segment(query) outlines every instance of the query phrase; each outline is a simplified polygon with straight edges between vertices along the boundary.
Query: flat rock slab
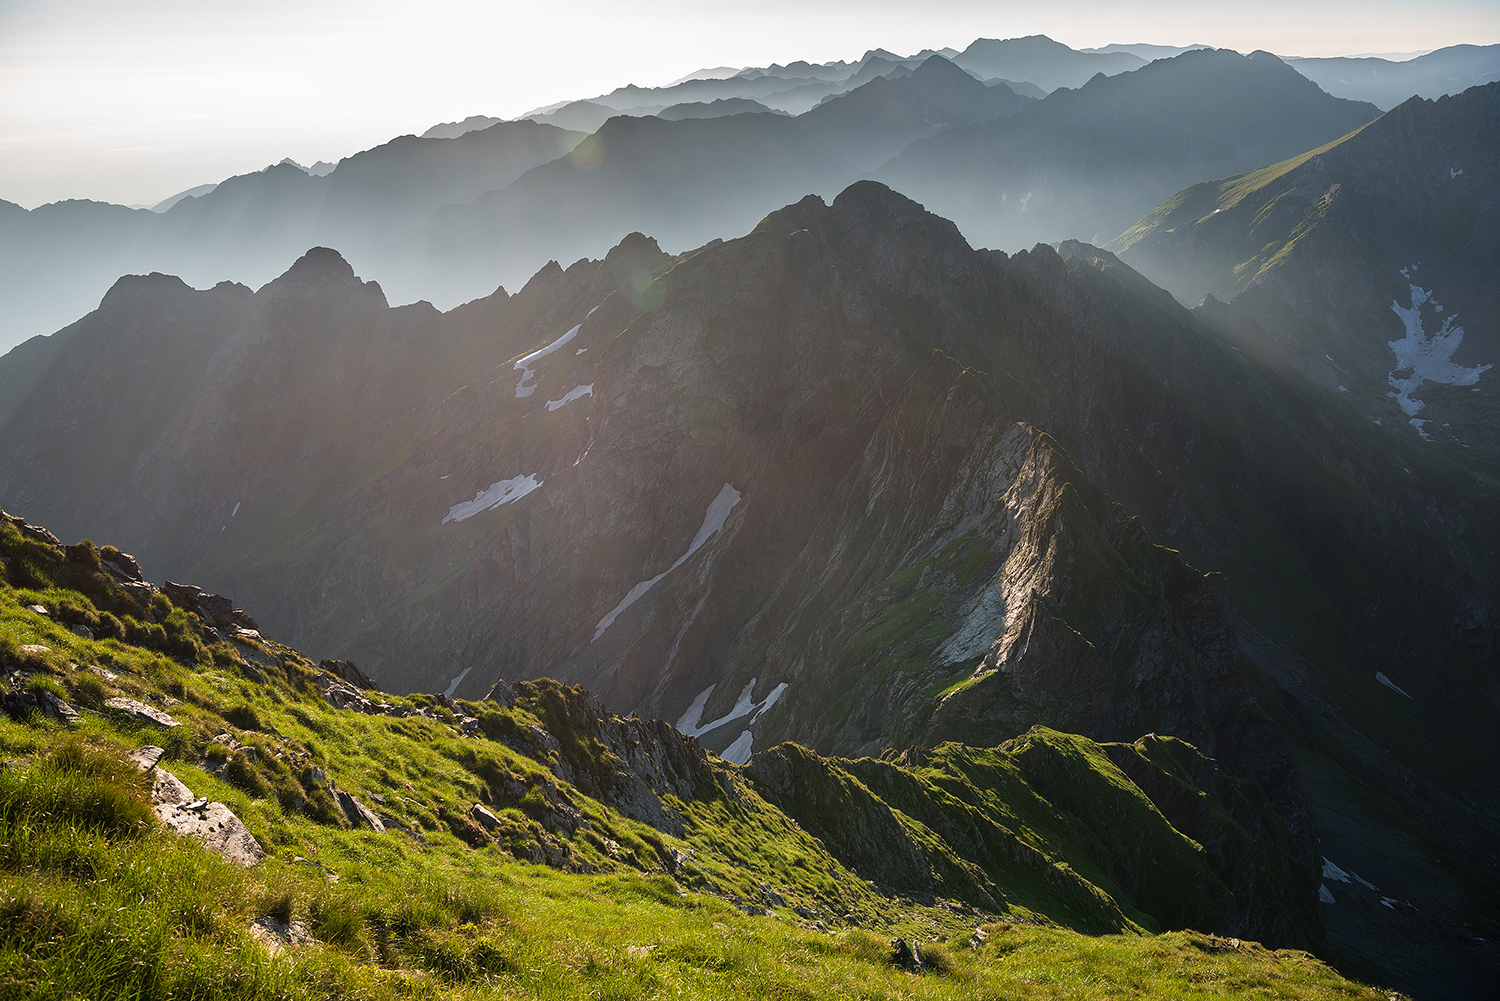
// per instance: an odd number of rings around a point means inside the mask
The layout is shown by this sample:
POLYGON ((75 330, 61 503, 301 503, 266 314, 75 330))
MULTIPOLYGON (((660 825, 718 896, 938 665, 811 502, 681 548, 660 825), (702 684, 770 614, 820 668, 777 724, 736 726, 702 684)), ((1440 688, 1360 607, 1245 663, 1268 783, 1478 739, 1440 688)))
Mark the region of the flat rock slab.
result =
POLYGON ((170 728, 182 725, 169 715, 141 702, 123 697, 115 697, 105 700, 105 706, 109 708, 119 710, 127 713, 139 720, 170 728))
POLYGON ((18 653, 24 655, 39 655, 46 654, 51 652, 51 648, 47 646, 39 644, 22 644, 16 648, 18 653))
POLYGON ((165 753, 163 748, 152 745, 148 745, 129 753, 127 757, 143 772, 148 771, 155 767, 165 753))
POLYGON ((170 772, 157 768, 153 774, 152 793, 153 804, 162 805, 180 805, 192 802, 195 798, 190 790, 170 772))
POLYGON ((224 803, 196 801, 189 804, 159 803, 154 807, 155 813, 164 824, 181 834, 196 837, 230 861, 243 866, 254 865, 265 857, 264 849, 234 813, 224 803))
POLYGON ((316 941, 305 923, 296 921, 284 922, 272 916, 266 916, 252 923, 249 928, 250 935, 265 946, 273 954, 288 946, 300 946, 312 944, 316 941))

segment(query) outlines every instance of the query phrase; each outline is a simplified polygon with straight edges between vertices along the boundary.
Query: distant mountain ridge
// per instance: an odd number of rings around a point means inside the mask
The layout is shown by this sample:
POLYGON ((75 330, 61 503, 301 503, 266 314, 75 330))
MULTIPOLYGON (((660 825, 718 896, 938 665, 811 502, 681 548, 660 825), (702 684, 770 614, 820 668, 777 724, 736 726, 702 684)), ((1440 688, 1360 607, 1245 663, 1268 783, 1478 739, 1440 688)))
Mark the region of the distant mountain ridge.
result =
POLYGON ((1094 78, 1077 90, 1061 90, 1003 120, 952 130, 913 144, 872 175, 957 222, 973 243, 1009 250, 1070 237, 1099 244, 1123 231, 1160 200, 1189 182, 1253 167, 1337 138, 1379 116, 1375 106, 1332 98, 1270 53, 1243 55, 1226 50, 1196 50, 1119 76, 1094 78))
POLYGON ((1500 363, 1500 121, 1499 81, 1433 102, 1415 97, 1345 139, 1263 169, 1186 189, 1159 206, 1111 245, 1124 259, 1189 304, 1210 298, 1199 311, 1214 317, 1246 351, 1295 370, 1356 403, 1370 420, 1413 427, 1412 434, 1500 460, 1500 398, 1491 369, 1500 363))

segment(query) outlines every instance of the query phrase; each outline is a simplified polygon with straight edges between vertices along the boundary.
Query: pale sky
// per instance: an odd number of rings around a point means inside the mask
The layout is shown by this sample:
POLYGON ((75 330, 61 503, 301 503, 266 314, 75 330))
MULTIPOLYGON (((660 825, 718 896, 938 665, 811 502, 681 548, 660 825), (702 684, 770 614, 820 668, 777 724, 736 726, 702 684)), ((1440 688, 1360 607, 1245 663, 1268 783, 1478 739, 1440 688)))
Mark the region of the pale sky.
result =
POLYGON ((1109 0, 776 0, 557 0, 551 2, 284 0, 209 3, 202 0, 0 0, 0 197, 28 207, 69 197, 149 204, 185 188, 260 168, 288 156, 306 164, 339 158, 407 133, 478 113, 508 118, 556 101, 594 96, 624 84, 661 85, 702 67, 852 59, 877 46, 904 54, 947 46, 962 49, 975 38, 1041 33, 1080 49, 1118 42, 1195 43, 1300 56, 1398 52, 1500 41, 1500 4, 1492 0, 1244 0, 1232 3, 1173 0, 1132 4, 1109 0))

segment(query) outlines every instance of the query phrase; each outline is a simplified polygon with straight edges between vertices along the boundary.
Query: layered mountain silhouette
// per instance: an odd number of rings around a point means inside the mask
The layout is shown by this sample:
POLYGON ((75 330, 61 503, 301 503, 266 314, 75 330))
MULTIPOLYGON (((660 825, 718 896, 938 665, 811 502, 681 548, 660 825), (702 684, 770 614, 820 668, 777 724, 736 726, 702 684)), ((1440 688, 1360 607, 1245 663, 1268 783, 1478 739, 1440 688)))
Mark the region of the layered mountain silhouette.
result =
MULTIPOLYGON (((1483 474, 1350 411, 1337 396, 1250 357, 1110 254, 1077 242, 1010 255, 971 249, 952 224, 878 184, 861 182, 828 204, 812 196, 769 215, 747 236, 676 256, 633 234, 601 260, 544 268, 514 297, 501 292, 442 314, 426 304, 394 308, 334 250, 316 249, 259 291, 228 283, 200 292, 162 274, 121 279, 93 314, 0 359, 0 506, 38 512, 57 532, 125 539, 144 560, 256 608, 261 624, 313 651, 350 655, 387 687, 482 693, 496 680, 548 675, 591 684, 613 708, 666 718, 735 761, 784 738, 845 755, 951 739, 989 746, 1041 722, 1101 738, 1144 731, 1188 736, 1231 773, 1254 780, 1291 825, 1305 824, 1295 758, 1321 807, 1323 851, 1391 851, 1359 871, 1438 923, 1382 931, 1451 960, 1445 977, 1468 977, 1465 955, 1441 943, 1456 913, 1489 914, 1494 864, 1493 659, 1497 609, 1494 494, 1483 474), (1417 836, 1452 865, 1395 850, 1417 836)), ((1346 946, 1374 962, 1388 943, 1378 939, 1346 946)))
POLYGON ((1191 305, 1245 350, 1274 365, 1294 370, 1345 398, 1370 420, 1404 429, 1411 437, 1479 453, 1492 464, 1500 459, 1500 402, 1493 372, 1500 359, 1500 82, 1435 101, 1412 98, 1356 134, 1264 169, 1188 188, 1165 202, 1112 245, 1126 261, 1191 305))
MULTIPOLYGON (((655 89, 625 88, 606 96, 629 111, 590 101, 544 108, 532 117, 578 127, 572 132, 534 121, 491 123, 481 116, 430 130, 453 139, 404 137, 346 159, 325 178, 289 163, 229 180, 156 214, 85 202, 58 203, 31 211, 0 205, 0 302, 8 340, 53 329, 90 307, 119 273, 163 270, 203 288, 226 278, 262 284, 310 244, 337 244, 362 273, 376 277, 396 302, 426 299, 447 306, 523 281, 547 260, 598 256, 634 229, 653 233, 674 251, 743 232, 777 206, 812 191, 831 197, 854 179, 874 173, 955 219, 974 242, 1011 249, 1072 236, 1104 242, 1183 185, 1267 163, 1341 136, 1376 115, 1374 108, 1335 101, 1269 57, 1198 51, 1053 94, 1005 129, 994 124, 1022 107, 1026 97, 999 80, 979 81, 939 53, 910 59, 876 50, 852 64, 796 64, 655 89), (795 116, 741 111, 750 101, 795 116), (797 100, 773 102, 765 90, 776 87, 797 100), (571 157, 586 131, 598 133, 571 157)), ((1043 39, 1024 39, 1024 45, 977 43, 970 51, 1092 60, 1110 55, 1076 53, 1043 39)))
POLYGON ((1370 102, 1383 109, 1390 109, 1415 95, 1431 99, 1459 93, 1471 87, 1500 80, 1500 44, 1481 46, 1462 44, 1439 49, 1408 61, 1396 61, 1374 57, 1288 58, 1289 65, 1330 93, 1341 97, 1370 102))
POLYGON ((502 123, 452 139, 422 139, 409 135, 344 159, 335 170, 319 177, 289 162, 225 180, 199 196, 186 192, 162 213, 87 201, 58 202, 29 211, 0 201, 0 306, 5 321, 0 343, 12 342, 29 333, 53 329, 90 308, 121 272, 168 270, 199 286, 210 286, 227 277, 261 283, 281 272, 287 261, 315 243, 338 242, 370 270, 404 272, 413 226, 435 208, 450 202, 469 202, 484 192, 507 185, 530 168, 570 151, 585 135, 527 121, 502 123))
POLYGON ((950 131, 913 145, 873 175, 958 223, 971 242, 1009 250, 1066 237, 1101 243, 1124 231, 1153 205, 1191 182, 1255 167, 1340 137, 1379 116, 1376 107, 1331 97, 1271 54, 1260 52, 1245 56, 1225 50, 1197 50, 1115 77, 1096 77, 1077 90, 1062 90, 1004 120, 950 131))
POLYGON ((1064 87, 1077 89, 1099 74, 1110 76, 1140 68, 1150 60, 1129 52, 1083 52, 1074 50, 1043 35, 1007 39, 978 39, 961 53, 953 57, 953 62, 983 79, 996 78, 1033 83, 1047 93, 1064 87))

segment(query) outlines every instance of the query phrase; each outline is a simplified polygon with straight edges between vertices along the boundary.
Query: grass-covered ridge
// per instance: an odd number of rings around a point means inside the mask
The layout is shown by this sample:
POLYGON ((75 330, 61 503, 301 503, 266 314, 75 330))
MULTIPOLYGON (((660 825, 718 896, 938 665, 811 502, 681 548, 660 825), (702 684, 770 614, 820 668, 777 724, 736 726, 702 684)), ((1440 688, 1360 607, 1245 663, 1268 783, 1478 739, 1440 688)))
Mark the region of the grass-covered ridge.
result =
MULTIPOLYGON (((768 801, 755 774, 710 757, 662 723, 614 718, 582 691, 547 682, 525 683, 480 704, 354 691, 340 665, 315 665, 293 650, 208 623, 158 595, 139 603, 78 547, 62 548, 0 521, 0 659, 7 695, 45 692, 79 710, 71 722, 39 701, 8 697, 0 732, 0 998, 622 997, 1215 997, 1250 993, 1309 998, 1386 997, 1342 978, 1310 955, 1193 931, 1146 933, 1184 923, 1129 880, 1136 850, 1212 883, 1212 848, 1174 828, 1151 795, 1153 781, 1242 823, 1235 799, 1197 787, 1215 782, 1211 764, 1179 741, 1109 746, 1042 730, 996 750, 947 746, 888 760, 828 761, 789 744, 773 751, 840 780, 847 803, 824 802, 823 820, 857 826, 863 816, 885 816, 933 864, 913 866, 899 887, 842 843, 768 801), (148 776, 126 756, 151 743, 166 750, 160 763, 199 796, 229 805, 268 853, 256 866, 239 867, 156 821, 148 776), (162 728, 105 705, 121 696, 167 711, 180 726, 162 728), (118 621, 139 623, 138 636, 83 636, 111 601, 118 621), (891 963, 891 938, 917 941, 927 969, 919 975, 891 963), (254 922, 306 932, 312 940, 276 949, 250 931, 254 922), (340 803, 342 793, 361 803, 387 828, 377 833, 340 803), (980 820, 993 826, 989 855, 961 835, 980 820), (931 882, 945 865, 953 883, 931 882)), ((1222 901, 1183 887, 1176 897, 1205 914, 1222 901)))

